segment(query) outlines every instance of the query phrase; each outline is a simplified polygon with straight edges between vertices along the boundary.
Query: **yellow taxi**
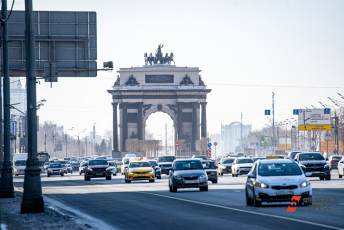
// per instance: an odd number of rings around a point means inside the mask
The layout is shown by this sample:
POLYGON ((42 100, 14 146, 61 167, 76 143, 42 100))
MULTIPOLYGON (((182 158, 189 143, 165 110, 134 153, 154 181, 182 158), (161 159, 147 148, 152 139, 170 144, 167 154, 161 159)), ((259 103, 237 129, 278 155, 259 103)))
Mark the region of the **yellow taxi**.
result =
POLYGON ((148 160, 138 159, 134 159, 129 162, 128 168, 125 172, 125 183, 130 183, 131 181, 140 180, 149 180, 149 182, 154 182, 155 180, 155 174, 154 170, 151 165, 151 164, 148 160))
POLYGON ((284 159, 285 157, 281 155, 277 155, 273 154, 272 155, 268 155, 267 154, 266 159, 271 159, 269 160, 276 159, 284 159))

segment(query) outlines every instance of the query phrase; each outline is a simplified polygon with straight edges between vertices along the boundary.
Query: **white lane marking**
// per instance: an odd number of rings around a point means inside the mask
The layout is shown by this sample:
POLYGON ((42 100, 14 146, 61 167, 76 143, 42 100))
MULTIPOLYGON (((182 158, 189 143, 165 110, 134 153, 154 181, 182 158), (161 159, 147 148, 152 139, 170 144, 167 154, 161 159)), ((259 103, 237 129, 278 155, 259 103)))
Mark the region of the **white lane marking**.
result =
MULTIPOLYGON (((98 219, 93 217, 67 205, 56 200, 52 198, 45 196, 44 195, 44 200, 52 206, 55 207, 57 207, 62 210, 65 210, 72 213, 82 219, 86 221, 88 225, 89 225, 95 228, 95 229, 114 230, 115 230, 115 228, 104 222, 98 219)), ((76 221, 82 224, 84 223, 77 219, 76 220, 76 221)))
POLYGON ((269 217, 286 220, 300 223, 312 225, 314 226, 337 230, 343 230, 344 228, 317 223, 305 220, 303 220, 295 218, 281 216, 270 214, 246 210, 230 207, 214 204, 203 202, 185 199, 184 198, 174 197, 171 196, 154 193, 148 192, 137 192, 140 193, 147 194, 155 196, 162 197, 175 200, 182 201, 195 204, 207 206, 212 207, 225 209, 233 211, 245 213, 267 217, 269 217))

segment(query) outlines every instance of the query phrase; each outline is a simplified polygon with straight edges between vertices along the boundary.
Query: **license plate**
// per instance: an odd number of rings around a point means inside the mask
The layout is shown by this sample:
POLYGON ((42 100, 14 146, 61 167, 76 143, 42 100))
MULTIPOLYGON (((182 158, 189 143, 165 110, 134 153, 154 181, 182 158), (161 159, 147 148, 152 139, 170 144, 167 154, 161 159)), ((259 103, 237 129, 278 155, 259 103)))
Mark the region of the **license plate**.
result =
POLYGON ((96 175, 103 175, 103 173, 96 173, 96 175))
POLYGON ((294 194, 293 191, 289 190, 285 190, 283 191, 276 191, 276 195, 293 195, 294 194))
POLYGON ((198 183, 198 180, 184 180, 184 183, 187 184, 194 184, 198 183))

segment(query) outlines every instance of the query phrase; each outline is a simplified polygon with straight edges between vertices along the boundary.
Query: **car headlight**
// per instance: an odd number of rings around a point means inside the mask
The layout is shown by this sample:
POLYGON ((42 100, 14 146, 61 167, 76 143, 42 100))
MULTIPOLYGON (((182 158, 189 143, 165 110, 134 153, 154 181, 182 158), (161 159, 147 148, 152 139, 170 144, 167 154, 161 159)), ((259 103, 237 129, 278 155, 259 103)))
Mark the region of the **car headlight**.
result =
POLYGON ((309 186, 310 184, 311 183, 307 180, 306 180, 304 181, 300 184, 301 189, 302 188, 304 188, 309 186))
POLYGON ((199 179, 202 180, 207 180, 207 175, 204 174, 200 176, 199 179))
POLYGON ((329 168, 330 167, 329 164, 325 164, 324 167, 325 168, 329 168))
POLYGON ((267 188, 270 187, 266 184, 262 182, 258 181, 256 181, 254 185, 255 187, 260 188, 267 188))
POLYGON ((174 179, 179 180, 183 179, 182 178, 180 175, 176 175, 175 174, 174 179))

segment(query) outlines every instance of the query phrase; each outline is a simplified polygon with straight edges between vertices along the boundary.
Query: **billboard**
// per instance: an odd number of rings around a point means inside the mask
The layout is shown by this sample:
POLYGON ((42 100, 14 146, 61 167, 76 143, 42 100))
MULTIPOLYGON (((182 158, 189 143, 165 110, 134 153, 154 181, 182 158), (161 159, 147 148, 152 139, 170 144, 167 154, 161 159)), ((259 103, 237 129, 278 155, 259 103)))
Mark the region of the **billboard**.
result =
POLYGON ((331 121, 331 114, 329 109, 327 108, 323 108, 325 109, 303 109, 299 110, 298 115, 298 128, 300 131, 317 130, 331 130, 333 129, 331 121))
MULTIPOLYGON (((34 11, 33 16, 36 57, 36 76, 53 79, 59 77, 96 77, 97 71, 97 29, 96 12, 51 11, 34 11)), ((25 11, 13 11, 8 23, 9 49, 9 67, 11 76, 25 76, 25 11)))

